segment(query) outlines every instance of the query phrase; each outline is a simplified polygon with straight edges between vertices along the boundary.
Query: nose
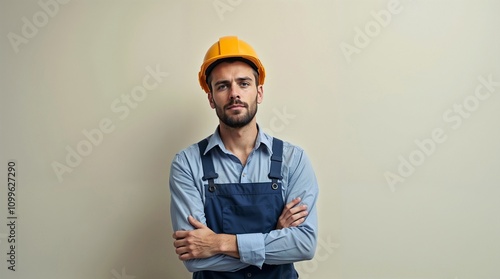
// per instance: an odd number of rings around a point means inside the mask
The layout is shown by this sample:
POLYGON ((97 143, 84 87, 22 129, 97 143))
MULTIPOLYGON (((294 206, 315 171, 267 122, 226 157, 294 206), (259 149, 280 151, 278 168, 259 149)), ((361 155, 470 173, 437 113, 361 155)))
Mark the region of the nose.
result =
POLYGON ((231 99, 240 99, 240 89, 236 81, 233 81, 231 85, 229 95, 231 99))

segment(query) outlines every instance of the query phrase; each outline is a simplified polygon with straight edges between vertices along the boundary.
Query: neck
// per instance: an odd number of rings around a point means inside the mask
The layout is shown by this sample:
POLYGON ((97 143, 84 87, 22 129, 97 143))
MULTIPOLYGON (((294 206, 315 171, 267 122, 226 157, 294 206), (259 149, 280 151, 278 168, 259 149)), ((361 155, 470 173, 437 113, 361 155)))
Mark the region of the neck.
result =
POLYGON ((233 153, 234 155, 238 157, 244 166, 248 157, 250 153, 254 147, 258 132, 256 121, 252 121, 247 125, 240 128, 233 128, 228 126, 223 123, 220 123, 219 128, 219 132, 222 140, 226 149, 233 153))

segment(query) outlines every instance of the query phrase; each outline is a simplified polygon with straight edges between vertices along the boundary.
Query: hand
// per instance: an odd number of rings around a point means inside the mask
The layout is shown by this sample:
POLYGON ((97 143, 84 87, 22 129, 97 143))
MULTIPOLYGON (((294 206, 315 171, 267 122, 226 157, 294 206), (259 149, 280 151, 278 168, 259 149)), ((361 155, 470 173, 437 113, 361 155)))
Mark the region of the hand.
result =
POLYGON ((307 205, 298 205, 302 198, 298 197, 293 200, 287 204, 285 206, 278 220, 276 229, 280 229, 284 228, 295 227, 303 223, 305 219, 308 214, 307 209, 307 205))
POLYGON ((208 227, 191 216, 189 216, 188 220, 195 229, 190 231, 177 231, 172 235, 175 240, 174 243, 175 250, 178 255, 179 259, 183 261, 191 259, 200 258, 206 258, 214 255, 217 253, 215 247, 216 247, 214 243, 216 234, 208 227))

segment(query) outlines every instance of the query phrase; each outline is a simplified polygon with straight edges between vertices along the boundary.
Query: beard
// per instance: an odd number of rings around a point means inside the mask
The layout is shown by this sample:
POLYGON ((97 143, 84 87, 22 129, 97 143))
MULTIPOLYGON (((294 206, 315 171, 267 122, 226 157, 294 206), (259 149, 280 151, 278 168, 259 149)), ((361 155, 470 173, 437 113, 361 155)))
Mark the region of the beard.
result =
POLYGON ((255 116, 257 112, 257 96, 255 101, 252 105, 247 104, 238 99, 233 99, 227 104, 222 107, 217 105, 214 100, 215 107, 216 113, 221 122, 228 126, 232 128, 240 128, 245 126, 249 124, 255 116), (227 111, 227 108, 233 105, 241 105, 245 107, 239 111, 227 111))

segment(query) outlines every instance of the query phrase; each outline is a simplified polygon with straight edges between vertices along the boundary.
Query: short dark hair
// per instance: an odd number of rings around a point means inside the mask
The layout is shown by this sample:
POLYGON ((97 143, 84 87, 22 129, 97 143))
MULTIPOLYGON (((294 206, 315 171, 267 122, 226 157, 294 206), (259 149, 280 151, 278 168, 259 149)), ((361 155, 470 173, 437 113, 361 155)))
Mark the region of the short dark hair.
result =
POLYGON ((243 62, 247 64, 253 69, 256 85, 258 85, 259 75, 258 70, 259 69, 255 66, 256 65, 247 59, 240 57, 228 57, 230 58, 225 58, 217 60, 208 67, 207 68, 205 72, 206 80, 207 85, 208 85, 210 92, 212 92, 212 88, 211 81, 212 81, 211 74, 212 70, 218 65, 225 62, 226 63, 243 62))

